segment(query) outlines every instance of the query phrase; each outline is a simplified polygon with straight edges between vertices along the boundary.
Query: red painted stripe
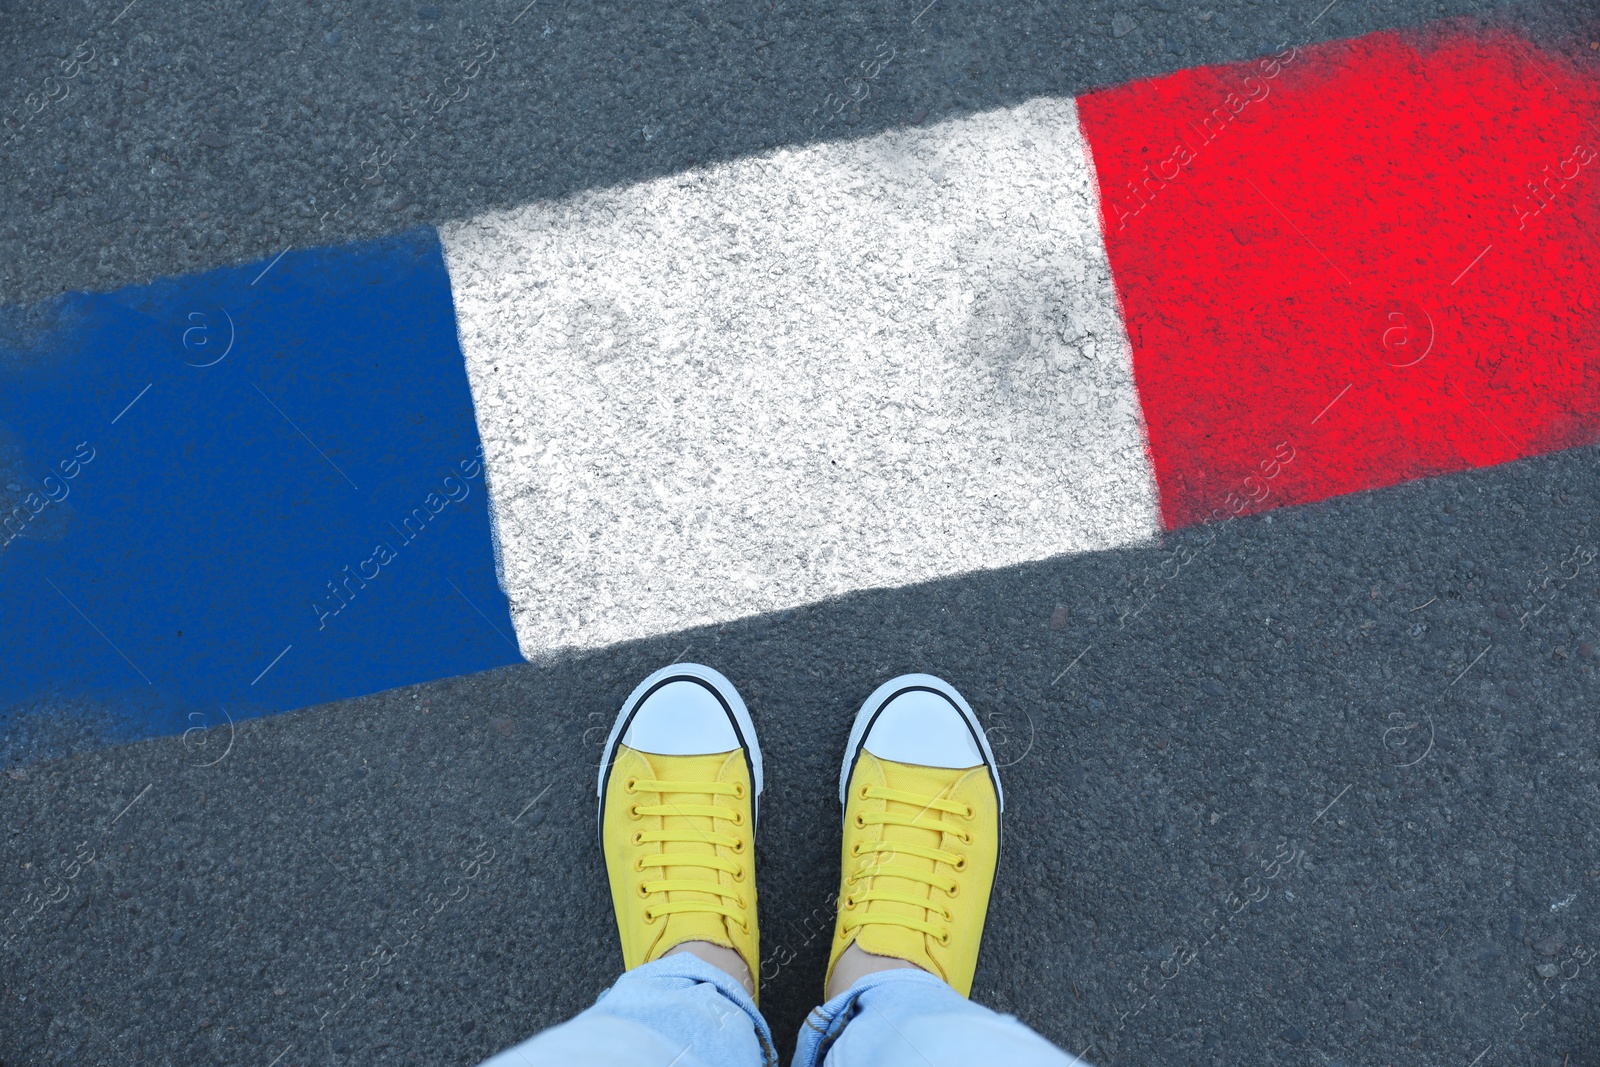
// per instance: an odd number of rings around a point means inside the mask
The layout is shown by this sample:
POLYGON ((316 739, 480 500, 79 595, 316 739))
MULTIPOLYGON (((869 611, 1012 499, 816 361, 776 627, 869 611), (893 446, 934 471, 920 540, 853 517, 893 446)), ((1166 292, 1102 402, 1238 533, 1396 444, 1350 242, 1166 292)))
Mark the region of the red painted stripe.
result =
POLYGON ((1450 22, 1408 33, 1386 33, 1282 53, 1245 65, 1196 69, 1087 95, 1078 105, 1099 177, 1108 253, 1127 322, 1165 524, 1174 528, 1214 514, 1244 513, 1585 444, 1600 439, 1600 322, 1594 281, 1600 276, 1600 74, 1510 33, 1450 22))

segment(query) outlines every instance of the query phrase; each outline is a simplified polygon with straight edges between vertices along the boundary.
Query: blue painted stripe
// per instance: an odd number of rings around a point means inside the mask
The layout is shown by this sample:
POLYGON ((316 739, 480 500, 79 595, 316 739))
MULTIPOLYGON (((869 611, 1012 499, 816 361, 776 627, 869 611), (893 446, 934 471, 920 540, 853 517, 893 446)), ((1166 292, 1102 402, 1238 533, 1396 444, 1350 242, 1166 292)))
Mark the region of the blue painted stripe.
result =
POLYGON ((95 295, 73 293, 43 305, 0 312, 0 690, 0 756, 8 762, 51 755, 70 726, 108 742, 158 736, 521 661, 506 599, 497 582, 484 469, 447 274, 437 236, 431 229, 343 247, 290 252, 279 259, 95 295))

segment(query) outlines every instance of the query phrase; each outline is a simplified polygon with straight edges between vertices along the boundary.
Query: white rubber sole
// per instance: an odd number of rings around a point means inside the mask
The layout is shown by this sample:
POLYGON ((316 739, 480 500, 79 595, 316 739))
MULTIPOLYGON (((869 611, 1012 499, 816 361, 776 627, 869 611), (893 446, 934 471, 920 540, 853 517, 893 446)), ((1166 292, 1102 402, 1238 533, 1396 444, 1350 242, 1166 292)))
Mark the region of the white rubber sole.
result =
POLYGON ((934 691, 948 698, 964 717, 977 742, 995 786, 1000 812, 1004 810, 1004 800, 996 762, 981 723, 972 708, 955 688, 940 678, 929 674, 913 673, 892 678, 875 689, 857 713, 846 748, 839 781, 839 797, 841 805, 845 804, 849 779, 867 731, 878 711, 896 695, 908 689, 925 689, 934 691))

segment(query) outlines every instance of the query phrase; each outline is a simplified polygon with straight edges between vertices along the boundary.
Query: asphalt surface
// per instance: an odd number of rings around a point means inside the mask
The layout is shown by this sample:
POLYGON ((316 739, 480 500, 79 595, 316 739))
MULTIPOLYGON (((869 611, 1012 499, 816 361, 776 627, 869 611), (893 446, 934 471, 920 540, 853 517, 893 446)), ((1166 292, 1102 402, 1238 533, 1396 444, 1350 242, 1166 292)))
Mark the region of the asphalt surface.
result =
MULTIPOLYGON (((764 954, 771 961, 762 999, 785 1051, 820 990, 837 875, 837 763, 856 705, 891 673, 930 670, 956 683, 984 716, 1006 770, 1006 849, 973 995, 1096 1063, 1583 1064, 1594 1060, 1596 742, 1593 714, 1600 635, 1600 449, 1592 448, 1244 519, 1216 533, 1180 533, 1158 549, 1097 553, 884 592, 191 734, 10 769, 0 787, 0 1063, 471 1063, 585 1007, 621 967, 593 829, 593 765, 612 714, 639 677, 676 657, 711 663, 739 685, 760 729, 769 774, 758 855, 764 954)), ((1083 4, 1065 8, 906 6, 583 6, 430 4, 402 9, 283 3, 165 7, 146 0, 127 10, 0 6, 8 115, 87 40, 96 52, 0 154, 0 304, 129 283, 652 176, 781 144, 844 137, 1308 42, 1478 10, 1472 4, 1083 4), (903 56, 831 124, 817 113, 883 41, 903 56), (495 54, 454 90, 441 81, 489 41, 495 54), (393 153, 381 186, 358 184, 372 149, 393 153)), ((1493 14, 1543 39, 1561 39, 1596 17, 1590 3, 1493 14)))

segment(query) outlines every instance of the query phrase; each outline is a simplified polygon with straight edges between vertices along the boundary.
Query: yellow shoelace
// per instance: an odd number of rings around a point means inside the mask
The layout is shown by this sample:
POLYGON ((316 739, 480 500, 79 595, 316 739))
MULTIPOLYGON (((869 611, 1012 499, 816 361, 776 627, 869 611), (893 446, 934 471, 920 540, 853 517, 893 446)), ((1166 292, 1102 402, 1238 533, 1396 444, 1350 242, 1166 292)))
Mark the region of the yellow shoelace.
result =
MULTIPOLYGON (((744 837, 715 830, 718 819, 742 828, 745 821, 743 812, 711 804, 679 804, 667 799, 671 794, 727 795, 742 801, 746 787, 736 783, 668 781, 631 778, 624 783, 625 793, 660 793, 666 802, 652 805, 630 804, 629 817, 657 816, 666 819, 706 818, 713 821, 710 832, 688 824, 677 827, 635 831, 632 841, 635 846, 652 843, 675 844, 706 844, 725 848, 740 856, 746 849, 744 837)), ((666 893, 666 901, 645 907, 645 921, 653 922, 663 915, 694 912, 719 914, 739 924, 744 931, 749 929, 744 895, 718 882, 678 878, 662 878, 637 882, 637 890, 642 898, 666 893), (717 897, 719 901, 734 901, 734 907, 717 901, 672 899, 678 893, 703 893, 717 897)), ((659 853, 641 856, 634 864, 635 871, 642 873, 648 868, 692 867, 729 873, 737 884, 745 881, 746 873, 743 865, 715 854, 710 855, 668 848, 659 853)))
MULTIPOLYGON (((873 887, 880 878, 897 878, 924 884, 944 892, 949 899, 959 895, 959 880, 937 872, 941 863, 960 873, 967 868, 966 856, 914 843, 882 841, 852 845, 851 856, 862 857, 864 853, 888 853, 881 862, 866 856, 857 871, 846 879, 847 886, 865 882, 865 891, 847 893, 841 903, 847 912, 876 901, 901 903, 920 908, 948 923, 953 919, 952 913, 934 900, 931 893, 920 897, 873 887), (890 863, 895 856, 910 856, 934 861, 933 871, 890 863)), ((970 821, 975 810, 967 803, 866 784, 857 791, 861 799, 879 799, 914 806, 918 813, 910 815, 890 810, 858 813, 855 824, 859 830, 871 825, 903 826, 951 835, 970 845, 971 833, 955 828, 937 814, 926 817, 930 812, 957 815, 970 821)), ((846 917, 842 925, 845 933, 870 924, 893 925, 929 934, 946 947, 950 942, 950 929, 937 923, 899 914, 873 913, 869 907, 861 914, 846 917)))

